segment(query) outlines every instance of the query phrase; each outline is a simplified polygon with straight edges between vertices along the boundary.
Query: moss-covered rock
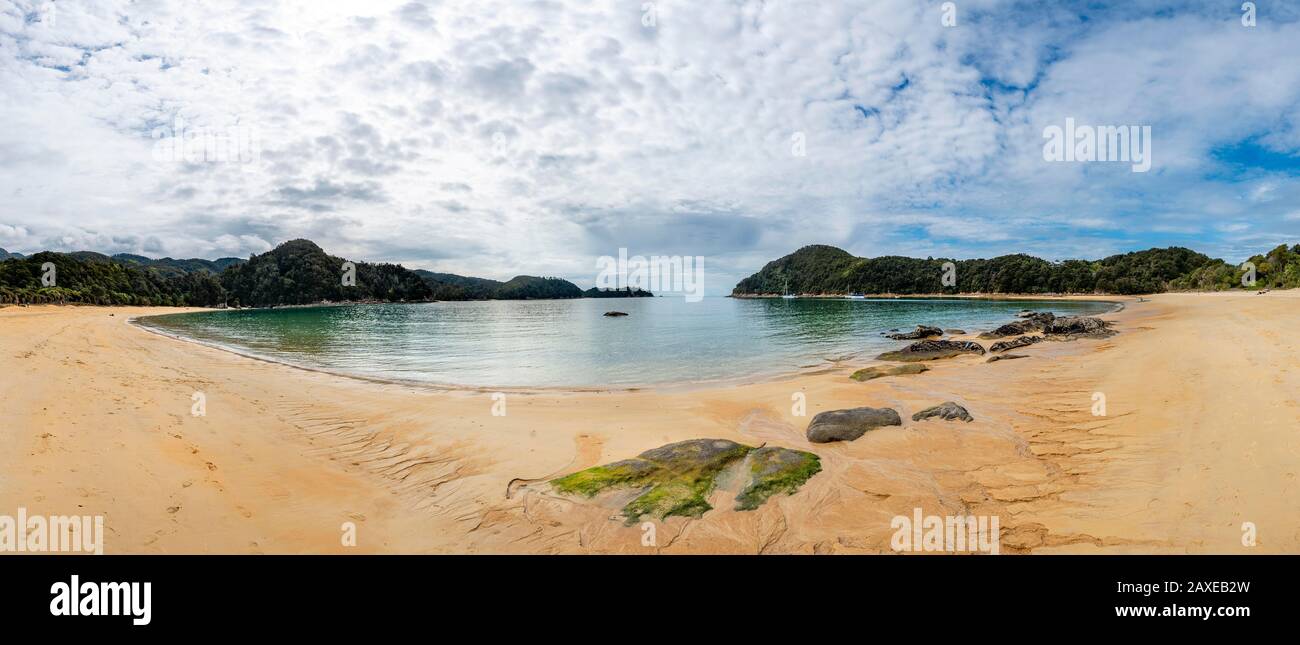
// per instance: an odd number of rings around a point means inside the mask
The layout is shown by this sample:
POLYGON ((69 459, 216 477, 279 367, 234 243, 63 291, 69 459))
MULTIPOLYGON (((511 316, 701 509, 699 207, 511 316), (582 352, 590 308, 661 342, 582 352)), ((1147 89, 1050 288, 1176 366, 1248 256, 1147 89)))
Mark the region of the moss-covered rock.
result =
POLYGON ((736 497, 736 510, 753 510, 759 507, 771 496, 778 493, 793 494, 809 479, 821 470, 820 460, 817 455, 807 452, 775 447, 763 447, 752 452, 749 459, 749 479, 747 485, 736 497))
POLYGON ((638 457, 591 468, 550 481, 556 492, 592 497, 603 492, 621 489, 640 489, 640 493, 623 507, 622 514, 627 524, 635 524, 643 515, 661 519, 673 516, 699 517, 713 508, 707 500, 722 472, 752 454, 747 484, 737 498, 739 510, 753 510, 775 493, 793 493, 810 477, 820 470, 819 458, 809 453, 779 448, 758 449, 731 441, 716 439, 697 439, 670 444, 643 452, 638 457))
POLYGON ((899 365, 881 365, 869 367, 858 370, 849 377, 857 381, 866 381, 878 378, 890 376, 918 374, 929 370, 928 366, 917 363, 899 365))

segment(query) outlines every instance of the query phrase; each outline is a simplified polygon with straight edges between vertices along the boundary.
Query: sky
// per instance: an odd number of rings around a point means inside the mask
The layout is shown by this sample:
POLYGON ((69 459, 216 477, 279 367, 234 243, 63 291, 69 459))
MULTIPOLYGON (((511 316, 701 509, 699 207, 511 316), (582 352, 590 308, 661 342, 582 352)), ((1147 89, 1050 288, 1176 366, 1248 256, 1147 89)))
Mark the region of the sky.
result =
POLYGON ((343 257, 501 279, 521 274, 565 277, 586 288, 596 281, 599 256, 702 256, 706 293, 723 294, 763 264, 807 244, 831 244, 865 257, 896 255, 971 258, 1023 252, 1050 259, 1092 258, 1155 246, 1187 246, 1234 263, 1300 236, 1300 3, 1258 0, 1251 21, 1239 2, 924 0, 433 0, 421 1, 235 0, 0 0, 0 246, 11 251, 78 250, 178 257, 245 257, 302 236, 343 257), (1127 161, 1063 162, 1044 158, 1045 132, 1070 120, 1081 125, 1150 128, 1150 170, 1136 173, 1127 161))

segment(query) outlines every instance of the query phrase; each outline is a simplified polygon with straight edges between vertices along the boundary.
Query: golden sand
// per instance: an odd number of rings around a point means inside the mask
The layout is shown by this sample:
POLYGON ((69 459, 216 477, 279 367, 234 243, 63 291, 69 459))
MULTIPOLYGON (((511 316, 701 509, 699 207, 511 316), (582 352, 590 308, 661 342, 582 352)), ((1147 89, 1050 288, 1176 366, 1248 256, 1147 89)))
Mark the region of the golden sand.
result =
POLYGON ((173 309, 40 306, 0 310, 0 513, 103 515, 106 553, 890 553, 891 518, 920 508, 930 515, 997 515, 1004 553, 1300 553, 1300 493, 1295 476, 1300 459, 1300 293, 1159 295, 1109 316, 1121 334, 1105 340, 1042 343, 1015 351, 1029 358, 989 364, 974 356, 934 362, 927 373, 856 382, 848 376, 867 361, 785 380, 692 391, 513 392, 506 395, 506 416, 494 416, 490 391, 450 391, 364 381, 261 361, 148 332, 127 322, 130 317, 177 311, 173 309), (557 496, 543 483, 548 478, 627 457, 666 443, 702 436, 789 447, 820 454, 824 470, 792 496, 776 496, 755 512, 733 511, 734 485, 723 484, 702 519, 673 518, 656 523, 656 546, 642 546, 642 529, 619 522, 617 500, 596 503, 557 496), (803 430, 816 412, 857 406, 895 407, 905 419, 903 426, 877 429, 850 443, 810 445, 803 430), (910 421, 911 413, 949 399, 965 405, 975 422, 910 421), (1242 522, 1257 526, 1257 547, 1242 546, 1242 522), (807 417, 792 415, 793 394, 806 397, 807 417), (343 526, 356 525, 356 547, 342 545, 343 526), (206 415, 191 415, 196 391, 205 396, 206 415), (1092 414, 1098 391, 1106 397, 1106 416, 1092 414))

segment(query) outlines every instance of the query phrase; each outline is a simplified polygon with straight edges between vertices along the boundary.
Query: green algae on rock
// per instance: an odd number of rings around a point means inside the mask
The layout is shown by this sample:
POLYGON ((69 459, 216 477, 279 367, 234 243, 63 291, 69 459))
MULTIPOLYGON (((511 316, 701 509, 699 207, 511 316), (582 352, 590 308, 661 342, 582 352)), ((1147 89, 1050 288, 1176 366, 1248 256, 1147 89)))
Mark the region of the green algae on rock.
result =
POLYGON ((820 459, 816 454, 784 448, 764 447, 752 452, 749 459, 750 469, 750 478, 748 484, 736 497, 736 510, 754 510, 763 504, 772 495, 780 493, 793 494, 811 477, 821 471, 820 459))
POLYGON ((737 498, 739 510, 751 510, 758 507, 771 495, 782 492, 793 493, 810 477, 821 469, 817 455, 781 448, 755 448, 727 440, 713 439, 696 439, 669 444, 643 452, 638 457, 591 468, 550 481, 556 492, 592 497, 607 490, 626 489, 645 489, 622 508, 625 521, 630 525, 647 515, 661 519, 673 516, 699 517, 713 508, 707 501, 721 472, 752 454, 748 484, 737 498))

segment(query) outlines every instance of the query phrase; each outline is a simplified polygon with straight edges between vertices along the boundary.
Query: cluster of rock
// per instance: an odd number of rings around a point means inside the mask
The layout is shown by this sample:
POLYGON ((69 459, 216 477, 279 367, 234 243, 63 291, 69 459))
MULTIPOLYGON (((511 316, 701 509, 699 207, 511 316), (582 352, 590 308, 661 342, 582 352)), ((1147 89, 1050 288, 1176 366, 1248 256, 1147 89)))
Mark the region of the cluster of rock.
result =
POLYGON ((982 355, 986 353, 986 349, 980 344, 970 341, 934 340, 923 340, 911 344, 900 350, 880 354, 877 359, 909 362, 934 360, 946 358, 968 353, 982 355))
POLYGON ((1024 334, 1043 331, 1056 319, 1055 315, 1049 312, 1022 312, 1018 315, 1023 319, 1003 325, 991 331, 981 333, 978 338, 985 339, 1002 338, 1024 334))
MULTIPOLYGON (((896 410, 889 408, 860 407, 849 409, 823 412, 816 415, 809 424, 806 430, 806 436, 809 441, 815 443, 824 443, 856 440, 872 429, 889 426, 902 426, 902 419, 896 410)), ((948 401, 921 411, 912 416, 912 421, 919 421, 935 418, 950 420, 972 421, 974 419, 964 407, 952 401, 948 401)))

